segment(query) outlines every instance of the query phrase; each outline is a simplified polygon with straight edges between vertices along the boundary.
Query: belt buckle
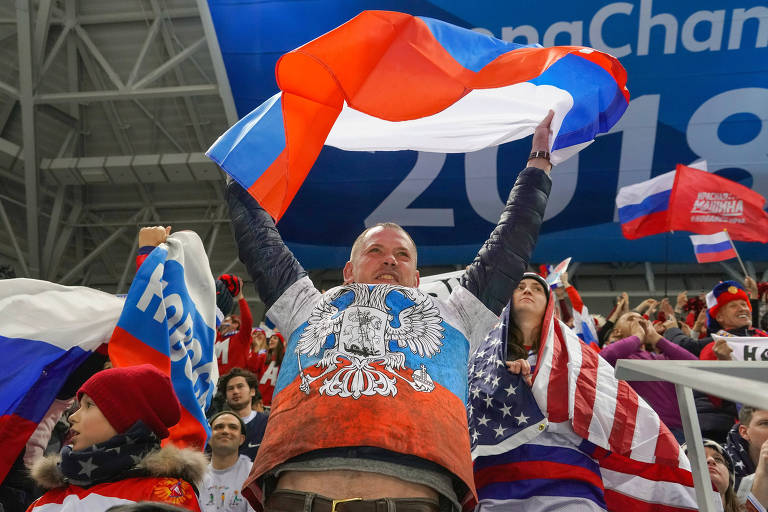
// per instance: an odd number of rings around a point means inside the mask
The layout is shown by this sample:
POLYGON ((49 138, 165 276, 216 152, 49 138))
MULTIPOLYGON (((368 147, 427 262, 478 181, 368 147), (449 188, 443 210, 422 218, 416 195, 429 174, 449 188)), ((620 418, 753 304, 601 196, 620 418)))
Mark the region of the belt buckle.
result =
POLYGON ((364 500, 360 497, 355 497, 357 498, 339 499, 333 499, 332 501, 332 505, 331 512, 336 512, 336 508, 337 504, 348 502, 358 501, 362 501, 364 500))

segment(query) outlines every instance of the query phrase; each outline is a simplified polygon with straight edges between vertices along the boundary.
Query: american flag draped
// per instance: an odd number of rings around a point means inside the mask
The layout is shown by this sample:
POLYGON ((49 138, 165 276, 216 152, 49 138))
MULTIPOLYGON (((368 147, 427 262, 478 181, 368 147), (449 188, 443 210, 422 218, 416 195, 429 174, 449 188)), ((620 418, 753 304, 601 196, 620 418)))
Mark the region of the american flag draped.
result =
POLYGON ((510 374, 505 367, 509 310, 505 308, 500 321, 470 360, 468 412, 475 480, 479 499, 478 510, 581 510, 684 511, 697 509, 689 463, 671 434, 651 408, 624 382, 615 379, 612 368, 553 315, 554 301, 551 297, 542 327, 542 342, 532 388, 528 387, 519 376, 510 374))

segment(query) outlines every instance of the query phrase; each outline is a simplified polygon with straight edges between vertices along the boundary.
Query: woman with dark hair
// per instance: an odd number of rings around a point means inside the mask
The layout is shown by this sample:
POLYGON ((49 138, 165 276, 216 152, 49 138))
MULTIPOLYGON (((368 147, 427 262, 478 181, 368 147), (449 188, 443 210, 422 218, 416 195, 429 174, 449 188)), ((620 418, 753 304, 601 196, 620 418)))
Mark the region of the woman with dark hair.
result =
POLYGON ((262 401, 265 408, 271 407, 271 402, 279 371, 285 352, 285 348, 283 336, 279 332, 275 331, 268 339, 268 347, 266 357, 264 361, 264 370, 260 376, 259 385, 259 391, 262 396, 262 401))
POLYGON ((539 350, 542 322, 549 298, 549 286, 544 279, 537 274, 531 273, 525 273, 514 292, 510 304, 509 315, 507 327, 507 367, 512 373, 521 374, 529 385, 531 381, 531 368, 535 366, 539 350))

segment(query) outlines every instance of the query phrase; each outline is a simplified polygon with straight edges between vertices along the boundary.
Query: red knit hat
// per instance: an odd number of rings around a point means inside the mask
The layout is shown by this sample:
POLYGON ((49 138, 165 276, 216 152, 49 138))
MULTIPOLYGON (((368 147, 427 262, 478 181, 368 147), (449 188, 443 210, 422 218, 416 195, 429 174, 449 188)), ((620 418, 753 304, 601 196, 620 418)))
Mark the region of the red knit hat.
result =
POLYGON ((88 395, 94 402, 114 429, 119 433, 124 433, 140 419, 161 439, 169 435, 168 429, 179 422, 181 415, 180 407, 169 377, 150 364, 134 366, 114 368, 101 371, 95 374, 83 384, 76 394, 79 400, 84 393, 88 395))

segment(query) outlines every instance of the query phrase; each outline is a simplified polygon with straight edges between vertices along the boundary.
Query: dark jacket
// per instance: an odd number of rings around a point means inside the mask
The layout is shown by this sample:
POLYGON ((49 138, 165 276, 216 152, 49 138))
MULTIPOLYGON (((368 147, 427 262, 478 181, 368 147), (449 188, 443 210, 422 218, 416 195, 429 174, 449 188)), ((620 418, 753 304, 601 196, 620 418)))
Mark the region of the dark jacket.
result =
MULTIPOLYGON (((499 222, 462 278, 462 285, 482 301, 484 305, 496 315, 501 313, 525 270, 537 240, 551 186, 551 179, 540 169, 529 167, 521 172, 510 194, 499 222)), ((306 272, 283 242, 271 217, 240 185, 233 181, 228 184, 226 194, 238 246, 240 259, 245 265, 267 310, 272 306, 288 287, 304 276, 306 272)))

